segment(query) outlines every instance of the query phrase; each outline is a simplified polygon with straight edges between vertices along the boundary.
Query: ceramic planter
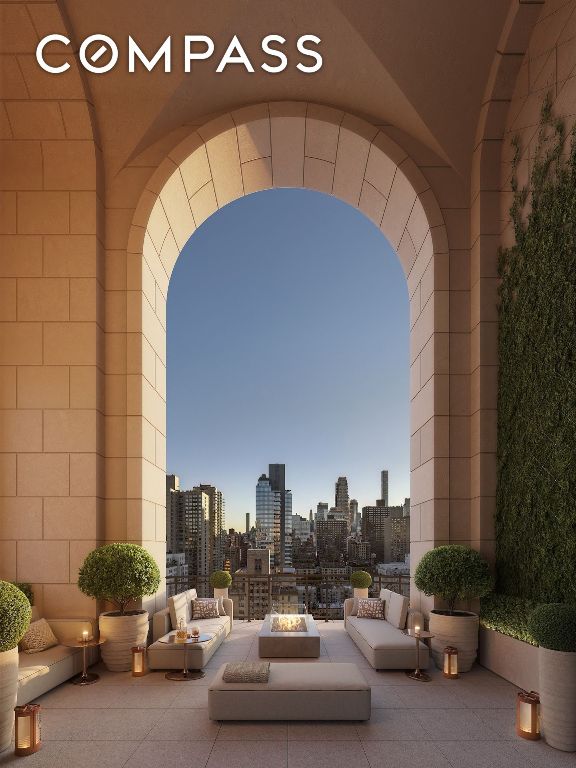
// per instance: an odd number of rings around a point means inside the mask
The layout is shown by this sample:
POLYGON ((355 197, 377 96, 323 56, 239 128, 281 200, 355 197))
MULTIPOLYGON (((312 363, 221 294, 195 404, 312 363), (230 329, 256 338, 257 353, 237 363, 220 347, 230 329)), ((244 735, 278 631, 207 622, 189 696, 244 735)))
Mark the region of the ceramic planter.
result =
POLYGON ((11 744, 14 721, 14 708, 16 704, 18 685, 18 647, 7 651, 0 652, 0 752, 9 748, 11 744))
POLYGON ((213 588, 213 592, 214 598, 222 598, 227 599, 228 597, 228 588, 213 588))
POLYGON ((539 658, 539 691, 541 703, 541 715, 543 736, 548 744, 555 749, 571 752, 576 752, 576 652, 567 652, 551 650, 539 646, 538 652, 539 658))
POLYGON ((131 647, 139 645, 146 645, 149 629, 148 614, 145 610, 124 615, 114 615, 114 612, 100 614, 99 627, 101 638, 107 641, 100 646, 102 658, 107 668, 111 671, 127 671, 131 669, 131 647))
POLYGON ((354 597, 357 598, 368 598, 368 592, 369 592, 368 588, 354 588, 354 597))
POLYGON ((479 625, 479 615, 470 612, 458 611, 451 615, 444 611, 431 610, 429 618, 429 630, 434 636, 431 640, 431 648, 434 661, 439 670, 443 668, 443 653, 446 646, 456 647, 458 651, 458 666, 459 672, 466 672, 470 670, 477 656, 479 625))

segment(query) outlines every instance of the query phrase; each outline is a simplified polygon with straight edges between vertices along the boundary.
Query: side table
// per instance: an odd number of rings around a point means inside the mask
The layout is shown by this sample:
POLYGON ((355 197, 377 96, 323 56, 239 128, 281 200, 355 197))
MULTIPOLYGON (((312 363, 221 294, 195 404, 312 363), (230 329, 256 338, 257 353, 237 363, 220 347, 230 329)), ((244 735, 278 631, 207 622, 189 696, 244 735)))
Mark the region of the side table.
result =
POLYGON ((416 669, 413 671, 407 671, 406 675, 411 678, 423 682, 428 682, 432 679, 427 673, 420 670, 420 652, 419 648, 420 640, 427 640, 435 636, 431 633, 420 629, 417 633, 412 629, 408 629, 403 631, 408 636, 416 638, 416 669))
POLYGON ((99 675, 96 673, 87 671, 87 657, 86 648, 99 646, 106 642, 106 639, 94 638, 90 640, 67 640, 62 642, 63 645, 73 648, 82 648, 83 654, 83 668, 82 673, 71 680, 72 683, 76 685, 89 685, 99 681, 99 675))
POLYGON ((193 645, 211 640, 214 635, 207 633, 202 633, 196 638, 189 637, 185 640, 177 641, 175 631, 169 635, 160 639, 160 642, 168 644, 174 647, 184 646, 184 663, 182 671, 170 671, 165 673, 165 678, 169 680, 184 681, 199 679, 203 678, 206 674, 201 670, 188 670, 188 648, 193 645))

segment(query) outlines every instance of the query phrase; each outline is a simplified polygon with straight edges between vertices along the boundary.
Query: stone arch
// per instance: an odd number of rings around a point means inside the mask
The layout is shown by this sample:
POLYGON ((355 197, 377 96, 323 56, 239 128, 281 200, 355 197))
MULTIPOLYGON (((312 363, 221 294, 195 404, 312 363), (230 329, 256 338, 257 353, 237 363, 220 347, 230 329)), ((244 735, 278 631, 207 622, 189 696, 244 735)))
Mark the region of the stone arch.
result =
POLYGON ((149 180, 137 206, 129 233, 127 271, 127 329, 134 356, 127 382, 128 415, 127 485, 126 494, 136 526, 131 538, 139 538, 163 561, 163 542, 158 521, 164 510, 166 410, 165 397, 166 343, 165 313, 169 279, 178 255, 197 227, 219 208, 241 196, 274 187, 308 188, 331 194, 359 209, 377 225, 396 251, 405 272, 410 299, 411 347, 411 440, 416 449, 411 464, 412 529, 411 548, 415 561, 429 548, 449 540, 449 340, 448 242, 442 214, 428 183, 408 154, 377 128, 352 115, 328 107, 298 102, 277 102, 247 107, 218 117, 193 133, 170 152, 149 180))

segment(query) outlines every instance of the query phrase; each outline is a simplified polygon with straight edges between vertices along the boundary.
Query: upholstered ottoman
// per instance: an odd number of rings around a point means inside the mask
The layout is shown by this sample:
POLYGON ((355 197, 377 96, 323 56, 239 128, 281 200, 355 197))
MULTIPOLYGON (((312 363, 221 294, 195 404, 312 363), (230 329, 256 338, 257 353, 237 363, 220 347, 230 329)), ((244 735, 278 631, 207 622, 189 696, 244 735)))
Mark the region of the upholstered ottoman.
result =
POLYGON ((279 662, 270 664, 270 675, 267 683, 227 683, 222 680, 226 664, 221 666, 208 690, 208 712, 211 720, 366 720, 370 718, 371 706, 371 689, 359 669, 353 663, 279 662))

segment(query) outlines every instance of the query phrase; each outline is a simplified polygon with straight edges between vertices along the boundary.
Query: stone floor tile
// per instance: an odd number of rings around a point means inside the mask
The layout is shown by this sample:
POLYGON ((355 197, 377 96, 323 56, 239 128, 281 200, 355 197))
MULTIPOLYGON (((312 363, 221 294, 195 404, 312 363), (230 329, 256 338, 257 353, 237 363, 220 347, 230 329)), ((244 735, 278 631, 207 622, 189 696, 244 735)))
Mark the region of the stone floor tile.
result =
POLYGON ((440 742, 436 744, 454 768, 527 768, 526 759, 517 752, 511 743, 499 741, 462 741, 458 742, 453 741, 449 742, 440 742))
POLYGON ((526 768, 576 768, 576 753, 569 753, 554 749, 547 745, 543 739, 538 741, 529 741, 517 737, 513 746, 518 753, 525 761, 526 768))
POLYGON ((438 686, 431 683, 418 686, 406 686, 398 687, 399 698, 403 702, 403 706, 413 709, 423 708, 444 709, 462 709, 464 706, 463 702, 459 697, 455 689, 445 686, 438 686))
POLYGON ((121 768, 138 748, 140 742, 136 741, 76 741, 63 744, 58 756, 58 768, 121 768))
POLYGON ((363 743, 364 751, 372 768, 454 768, 443 754, 433 742, 396 742, 388 741, 384 743, 373 741, 363 743))
POLYGON ((184 685, 180 690, 176 691, 176 696, 170 706, 177 708, 195 708, 207 709, 208 705, 208 685, 198 686, 191 683, 190 685, 184 685))
POLYGON ((47 741, 51 740, 62 741, 139 741, 145 738, 156 722, 163 717, 165 710, 159 709, 118 710, 110 709, 45 709, 42 715, 42 739, 47 741))
POLYGON ((465 709, 458 710, 454 709, 411 709, 410 714, 421 723, 431 740, 449 741, 492 740, 498 739, 498 735, 473 711, 465 709))
POLYGON ((329 740, 348 741, 358 741, 359 737, 355 724, 348 722, 341 721, 337 722, 290 722, 288 725, 288 741, 325 741, 329 740))
POLYGON ((458 696, 467 707, 474 709, 486 708, 486 709, 515 707, 518 689, 512 686, 493 685, 482 683, 474 686, 459 687, 455 687, 458 693, 458 696))
POLYGON ((222 723, 218 734, 217 741, 227 740, 228 741, 279 741, 286 740, 287 736, 288 727, 286 723, 271 721, 246 722, 242 721, 228 721, 222 723))
POLYGON ((371 703, 372 709, 390 708, 397 709, 401 709, 407 707, 400 694, 404 688, 400 686, 374 685, 371 688, 371 703))
POLYGON ((360 744, 348 741, 333 741, 324 742, 312 741, 296 742, 298 741, 288 741, 288 768, 369 768, 369 764, 363 749, 360 744))
MULTIPOLYGON (((54 742, 44 742, 40 751, 27 757, 25 764, 26 768, 59 768, 60 764, 59 757, 63 746, 62 742, 52 741, 54 742)), ((22 768, 22 758, 14 755, 14 746, 0 753, 0 764, 1 768, 15 768, 18 766, 22 768)))
POLYGON ((414 716, 411 710, 373 709, 370 720, 356 725, 359 737, 362 741, 379 740, 408 741, 420 741, 430 739, 429 735, 422 725, 414 716))
POLYGON ((124 701, 129 690, 129 686, 101 686, 97 683, 89 686, 78 686, 66 682, 37 699, 35 703, 40 704, 44 710, 58 708, 73 709, 118 708, 124 706, 124 701))
POLYGON ((135 709, 148 708, 164 709, 171 706, 179 694, 179 690, 173 686, 163 686, 157 685, 140 688, 133 686, 126 692, 122 702, 122 706, 135 709))
POLYGON ((256 766, 264 768, 286 768, 287 762, 287 742, 284 740, 276 742, 263 742, 253 741, 247 742, 217 741, 214 745, 207 764, 207 768, 255 768, 256 766))
POLYGON ((141 743, 125 765, 126 768, 205 768, 207 762, 213 747, 213 741, 195 742, 192 750, 189 742, 146 741, 141 743))
POLYGON ((498 739, 513 740, 518 740, 515 730, 515 723, 516 715, 514 707, 505 709, 484 709, 472 710, 497 736, 498 739))
POLYGON ((218 735, 220 725, 208 719, 207 710, 195 709, 183 709, 171 708, 163 713, 148 733, 146 739, 152 741, 213 741, 218 735))

